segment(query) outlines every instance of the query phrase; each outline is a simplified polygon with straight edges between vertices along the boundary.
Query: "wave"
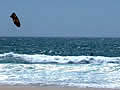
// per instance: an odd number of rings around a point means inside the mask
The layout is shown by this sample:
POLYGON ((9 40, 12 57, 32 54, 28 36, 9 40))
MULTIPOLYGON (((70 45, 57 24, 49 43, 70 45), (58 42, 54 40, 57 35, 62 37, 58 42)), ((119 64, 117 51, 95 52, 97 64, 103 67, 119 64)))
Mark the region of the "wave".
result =
POLYGON ((96 56, 52 56, 48 55, 36 54, 31 55, 27 54, 19 54, 11 52, 9 53, 0 54, 0 63, 14 63, 18 64, 16 63, 21 64, 19 63, 24 64, 96 64, 111 63, 120 64, 120 57, 112 57, 96 56))

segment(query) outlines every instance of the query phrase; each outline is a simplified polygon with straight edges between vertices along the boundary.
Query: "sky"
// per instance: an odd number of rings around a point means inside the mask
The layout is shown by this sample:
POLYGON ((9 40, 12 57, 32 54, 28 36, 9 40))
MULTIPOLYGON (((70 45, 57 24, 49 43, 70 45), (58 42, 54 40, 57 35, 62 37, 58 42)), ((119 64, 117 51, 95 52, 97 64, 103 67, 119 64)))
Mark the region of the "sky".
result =
POLYGON ((120 0, 0 0, 0 36, 24 36, 41 37, 120 37, 120 0), (21 27, 17 28, 13 23, 11 18, 9 16, 14 12, 15 12, 19 18, 21 23, 21 27))

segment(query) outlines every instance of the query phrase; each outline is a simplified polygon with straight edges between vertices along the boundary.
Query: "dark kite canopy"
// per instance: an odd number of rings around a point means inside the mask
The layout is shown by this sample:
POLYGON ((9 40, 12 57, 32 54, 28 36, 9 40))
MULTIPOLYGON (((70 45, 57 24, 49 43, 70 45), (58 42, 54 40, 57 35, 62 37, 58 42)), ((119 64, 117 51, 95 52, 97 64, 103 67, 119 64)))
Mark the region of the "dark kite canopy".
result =
POLYGON ((10 17, 13 19, 14 24, 18 27, 22 26, 21 25, 19 20, 15 13, 12 13, 10 17))

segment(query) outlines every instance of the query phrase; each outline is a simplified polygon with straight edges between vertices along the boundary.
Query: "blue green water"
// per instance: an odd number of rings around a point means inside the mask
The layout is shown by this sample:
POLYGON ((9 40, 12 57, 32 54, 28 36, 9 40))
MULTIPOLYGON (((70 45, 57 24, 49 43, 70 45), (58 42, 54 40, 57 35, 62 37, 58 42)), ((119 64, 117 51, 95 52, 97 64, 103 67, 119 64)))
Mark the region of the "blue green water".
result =
POLYGON ((81 87, 100 87, 109 88, 107 87, 116 88, 120 88, 120 38, 63 38, 37 37, 0 37, 0 85, 34 85, 38 86, 47 85, 69 86, 74 87, 74 86, 81 87))
POLYGON ((115 57, 120 56, 120 52, 119 54, 120 48, 120 38, 52 38, 46 37, 38 38, 28 37, 24 38, 18 37, 12 37, 4 38, 6 37, 1 37, 0 40, 0 53, 7 53, 12 52, 22 54, 39 54, 52 55, 69 56, 79 56, 83 55, 87 56, 91 55, 92 52, 93 54, 93 56, 106 56, 115 57))

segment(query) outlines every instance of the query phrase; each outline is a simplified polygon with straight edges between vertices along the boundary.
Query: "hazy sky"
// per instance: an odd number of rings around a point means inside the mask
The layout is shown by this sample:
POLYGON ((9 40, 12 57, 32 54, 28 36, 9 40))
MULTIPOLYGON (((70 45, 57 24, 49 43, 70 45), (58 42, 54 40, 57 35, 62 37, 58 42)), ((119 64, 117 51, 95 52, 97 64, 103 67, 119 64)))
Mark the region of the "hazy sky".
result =
POLYGON ((62 36, 67 37, 65 36, 76 37, 120 37, 120 0, 0 0, 0 36, 58 36, 58 37, 62 36), (20 18, 21 24, 21 28, 17 28, 13 23, 11 18, 9 16, 13 13, 11 12, 16 12, 17 16, 20 18))

